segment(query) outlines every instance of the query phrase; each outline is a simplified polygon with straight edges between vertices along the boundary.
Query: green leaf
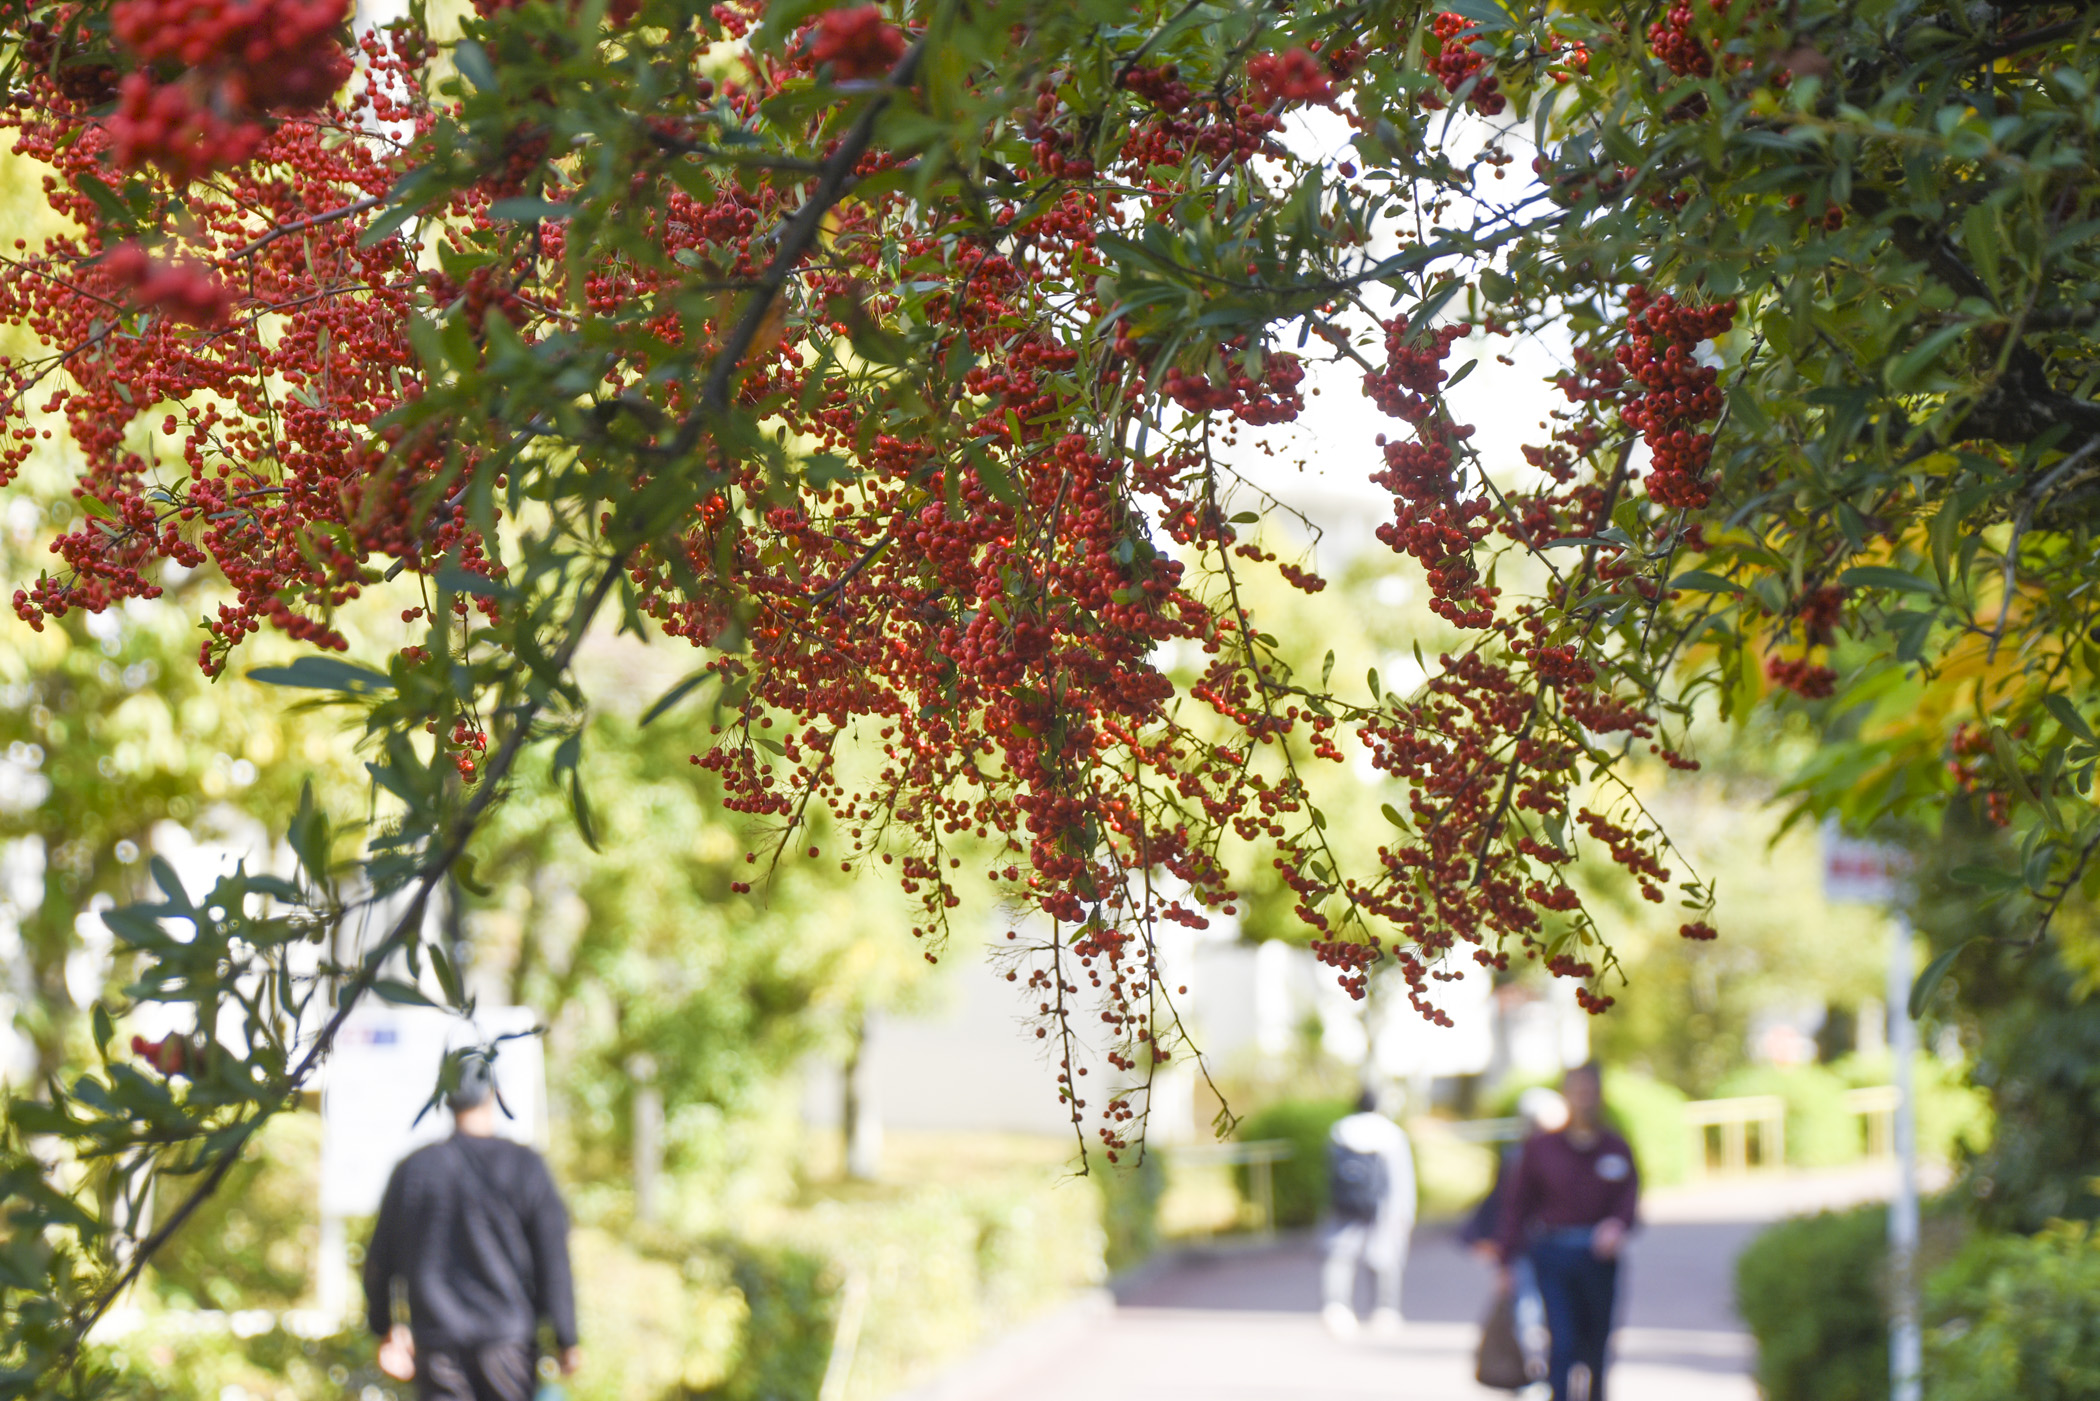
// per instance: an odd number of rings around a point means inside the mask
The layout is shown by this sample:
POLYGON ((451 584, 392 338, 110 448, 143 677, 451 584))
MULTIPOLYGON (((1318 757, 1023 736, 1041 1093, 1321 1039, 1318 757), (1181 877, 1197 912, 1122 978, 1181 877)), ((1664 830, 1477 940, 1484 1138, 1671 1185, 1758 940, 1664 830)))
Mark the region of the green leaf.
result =
POLYGON ((1926 373, 1935 367, 1949 348, 1972 328, 1969 322, 1960 322, 1937 328, 1915 346, 1889 365, 1886 372, 1886 381, 1892 390, 1905 392, 1917 386, 1926 373))
POLYGON ((2000 892, 2007 892, 2023 888, 2024 882, 2020 875, 1999 868, 1972 864, 1956 867, 1949 874, 1949 878, 1957 883, 2000 892))
POLYGON ((89 198, 106 219, 120 227, 128 225, 131 221, 129 209, 106 183, 91 173, 81 172, 74 177, 74 186, 89 198))
POLYGON ((650 706, 640 718, 638 725, 646 726, 674 707, 688 695, 711 680, 718 679, 719 673, 710 667, 693 673, 681 680, 650 706))
POLYGON ((1493 0, 1452 0, 1445 8, 1475 22, 1485 32, 1497 32, 1512 28, 1513 24, 1509 13, 1493 0))
POLYGON ((452 567, 446 567, 437 572, 433 580, 437 588, 446 592, 461 593, 501 600, 515 597, 515 590, 500 580, 452 567))
POLYGON ((518 196, 495 201, 489 206, 488 215, 493 219, 525 223, 547 220, 559 220, 571 218, 577 209, 573 203, 552 201, 536 196, 518 196))
POLYGON ((400 200, 392 204, 371 223, 358 238, 359 248, 369 248, 389 238, 418 214, 418 204, 399 197, 399 186, 397 192, 389 198, 400 200))
POLYGON ((1691 569, 1678 574, 1670 580, 1668 588, 1714 593, 1739 593, 1743 591, 1741 586, 1724 577, 1704 570, 1691 569))
POLYGON ((1979 942, 1979 938, 1971 938, 1944 952, 1930 962, 1914 983, 1908 1001, 1908 1013, 1914 1020, 1922 1015, 1926 1005, 1956 960, 1971 944, 1979 942))
POLYGON ((370 991, 384 1001, 393 1005, 430 1007, 441 1006, 412 984, 398 979, 388 978, 377 978, 370 984, 370 991))
POLYGON ((1866 565, 1847 569, 1838 579, 1840 586, 1853 589, 1892 590, 1932 595, 1938 591, 1933 583, 1907 571, 1886 566, 1866 565))
POLYGON ((444 949, 442 940, 429 945, 428 949, 434 970, 447 1000, 453 1007, 463 1007, 467 1001, 464 989, 452 960, 444 949))
POLYGON ((304 656, 287 666, 254 668, 247 672, 249 679, 265 684, 298 688, 325 690, 356 695, 367 695, 395 689, 393 680, 385 674, 338 658, 322 656, 304 656))
POLYGON ((1950 494, 1942 503, 1931 524, 1929 532, 1931 554, 1935 572, 1943 589, 1949 587, 1952 553, 1962 520, 1958 496, 1950 494))
POLYGON ((483 92, 492 92, 498 87, 498 81, 493 65, 481 44, 471 39, 461 39, 454 46, 452 55, 455 67, 475 88, 483 92))
POLYGON ((1402 339, 1403 344, 1410 343, 1427 329, 1442 310, 1466 286, 1462 280, 1453 278, 1447 281, 1421 303, 1410 319, 1402 339))
POLYGON ((2068 698, 2058 693, 2049 693, 2043 697, 2043 703, 2065 728, 2077 736, 2090 742, 2097 742, 2094 731, 2068 698))

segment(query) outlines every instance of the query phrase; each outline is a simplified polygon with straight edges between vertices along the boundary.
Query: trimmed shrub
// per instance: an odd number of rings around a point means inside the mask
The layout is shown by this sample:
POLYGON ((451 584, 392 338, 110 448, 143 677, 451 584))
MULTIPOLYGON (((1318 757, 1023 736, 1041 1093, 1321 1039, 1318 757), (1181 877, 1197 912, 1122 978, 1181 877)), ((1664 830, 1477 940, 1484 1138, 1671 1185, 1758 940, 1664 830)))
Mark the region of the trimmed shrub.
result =
MULTIPOLYGON (((1283 1140, 1291 1144, 1290 1156, 1272 1166, 1276 1224, 1284 1229, 1311 1226, 1322 1218, 1328 1206, 1327 1143, 1333 1125, 1352 1111, 1353 1102, 1340 1099, 1281 1100, 1243 1118, 1235 1135, 1240 1142, 1283 1140)), ((1243 1166, 1235 1170, 1235 1182, 1244 1199, 1252 1200, 1248 1169, 1243 1166)))
POLYGON ((1887 1329, 1883 1290, 1887 1230, 1885 1208, 1874 1206, 1782 1222, 1760 1234, 1743 1252, 1736 1264, 1736 1308, 1757 1340, 1756 1379, 1765 1401, 1885 1401, 1889 1394, 1887 1329))
MULTIPOLYGON (((1765 1401, 1884 1401, 1888 1396, 1889 1345, 1886 1302, 1887 1214, 1882 1204, 1785 1221, 1760 1234, 1737 1260, 1736 1307, 1758 1342, 1757 1379, 1765 1401)), ((1971 1227, 1946 1196, 1923 1202, 1917 1269, 1928 1285, 1927 1325, 1945 1310, 1931 1301, 1946 1291, 1937 1281, 1968 1253, 1971 1227)), ((1979 1401, 1984 1397, 2026 1398, 2030 1392, 2015 1388, 1948 1393, 1949 1401, 1979 1401)), ((1931 1380, 1938 1372, 1928 1360, 1928 1396, 1940 1400, 1931 1380)), ((1946 1330, 1950 1339, 1962 1326, 1953 1322, 1946 1330)))
POLYGON ((2014 1396, 2023 1401, 2084 1401, 2100 1395, 2100 1242, 2087 1223, 2056 1222, 2036 1236, 1980 1235, 1929 1282, 1927 1296, 1926 1395, 1933 1401, 1993 1401, 2014 1396))
POLYGON ((1716 1091, 1719 1097, 1773 1095, 1785 1100, 1785 1159, 1788 1164, 1806 1167, 1838 1166, 1862 1158, 1865 1144, 1861 1121, 1848 1108, 1845 1082, 1822 1066, 1756 1066, 1725 1077, 1716 1091))

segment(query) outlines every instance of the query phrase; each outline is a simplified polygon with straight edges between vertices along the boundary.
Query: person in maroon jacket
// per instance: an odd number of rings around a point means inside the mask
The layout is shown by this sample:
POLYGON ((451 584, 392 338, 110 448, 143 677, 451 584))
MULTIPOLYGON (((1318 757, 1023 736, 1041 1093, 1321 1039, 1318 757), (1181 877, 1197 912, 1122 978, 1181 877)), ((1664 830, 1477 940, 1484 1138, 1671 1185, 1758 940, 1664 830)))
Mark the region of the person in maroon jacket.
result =
POLYGON ((1568 1071, 1562 1085, 1569 1121, 1560 1131, 1535 1135, 1525 1145, 1501 1215, 1497 1239, 1504 1289, 1510 1287, 1510 1268, 1520 1257, 1530 1260, 1544 1304, 1550 1338, 1548 1377, 1554 1401, 1570 1401, 1571 1378, 1580 1367, 1588 1385, 1579 1393, 1589 1401, 1605 1401, 1604 1371, 1615 1302, 1620 1249, 1637 1216, 1638 1178, 1627 1141, 1601 1125, 1601 1072, 1592 1063, 1568 1071))

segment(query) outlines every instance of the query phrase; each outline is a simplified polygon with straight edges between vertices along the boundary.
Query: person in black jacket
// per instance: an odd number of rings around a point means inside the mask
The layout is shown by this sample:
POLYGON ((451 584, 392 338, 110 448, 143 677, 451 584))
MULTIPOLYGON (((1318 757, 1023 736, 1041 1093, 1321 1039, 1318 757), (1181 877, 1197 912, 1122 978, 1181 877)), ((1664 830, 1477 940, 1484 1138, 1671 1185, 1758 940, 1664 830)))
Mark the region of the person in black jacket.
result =
POLYGON ((455 1135, 411 1154, 394 1168, 383 1198, 364 1265, 368 1323, 381 1340, 381 1370, 400 1380, 415 1379, 421 1401, 532 1401, 536 1387, 536 1335, 542 1319, 552 1327, 562 1373, 573 1374, 580 1364, 567 1242, 568 1218, 546 1165, 531 1148, 496 1137, 496 1110, 487 1057, 470 1051, 453 1061, 446 1100, 455 1120, 455 1135), (393 1283, 405 1282, 410 1323, 404 1328, 393 1320, 393 1283))

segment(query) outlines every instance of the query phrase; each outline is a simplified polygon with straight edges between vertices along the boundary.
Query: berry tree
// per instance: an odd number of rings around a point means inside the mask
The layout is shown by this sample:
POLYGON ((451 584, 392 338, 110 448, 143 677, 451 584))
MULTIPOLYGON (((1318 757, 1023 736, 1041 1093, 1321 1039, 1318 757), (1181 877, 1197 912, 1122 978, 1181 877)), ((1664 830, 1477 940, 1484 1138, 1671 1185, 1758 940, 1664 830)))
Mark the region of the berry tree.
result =
POLYGON ((1850 726, 1806 791, 1861 820, 1973 791, 2022 839, 2019 873, 1981 872, 2053 909, 2095 871, 2087 539, 2100 479, 2092 382, 2094 62, 2075 8, 1686 0, 1672 8, 1174 3, 813 5, 806 0, 481 0, 455 25, 423 13, 353 33, 347 0, 16 0, 5 9, 9 128, 70 230, 0 261, 6 474, 62 433, 85 515, 14 605, 31 624, 156 593, 170 564, 225 580, 197 661, 216 677, 265 624, 313 649, 263 677, 358 707, 391 819, 347 868, 318 809, 294 824, 299 879, 239 875, 199 903, 177 885, 109 919, 140 967, 131 995, 192 1004, 200 1032, 179 1059, 126 1057, 103 1013, 104 1068, 16 1111, 7 1388, 94 1387, 76 1340, 185 1213, 144 1221, 145 1186, 170 1168, 209 1193, 256 1125, 299 1092, 359 996, 419 997, 399 968, 461 994, 422 917, 529 753, 544 753, 591 836, 578 646, 612 621, 697 649, 695 673, 652 713, 694 727, 693 758, 768 835, 750 877, 790 850, 888 870, 918 901, 930 947, 972 877, 1030 911, 1014 942, 1075 1128, 1115 1156, 1135 1145, 1154 1068, 1188 1049, 1152 954, 1154 928, 1235 909, 1234 859, 1263 843, 1325 960, 1354 991, 1389 965, 1417 1000, 1461 963, 1542 963, 1602 1011, 1611 957, 1565 875, 1591 846, 1708 939, 1711 898, 1637 802, 1634 771, 1693 764, 1685 731, 1704 697, 1732 713, 1777 693, 1850 726), (1234 479, 1221 444, 1299 416, 1313 359, 1348 367, 1392 427, 1361 450, 1393 510, 1376 537, 1419 571, 1455 640, 1410 692, 1295 673, 1248 603, 1250 570, 1318 594, 1324 580, 1258 527, 1287 509, 1234 479), (1564 337, 1559 406, 1523 462, 1481 461, 1450 403, 1461 341, 1497 348, 1564 337), (1357 756, 1392 781, 1391 832, 1360 870, 1337 856, 1310 770, 1357 756), (390 656, 348 658, 347 616, 405 595, 418 638, 390 656), (340 967, 310 956, 352 899, 388 902, 391 932, 340 967), (1105 1047, 1109 1084, 1086 1084, 1079 1042, 1105 1047), (31 1150, 54 1140, 84 1169, 54 1175, 31 1150), (1160 659, 1201 657, 1185 686, 1160 659))

